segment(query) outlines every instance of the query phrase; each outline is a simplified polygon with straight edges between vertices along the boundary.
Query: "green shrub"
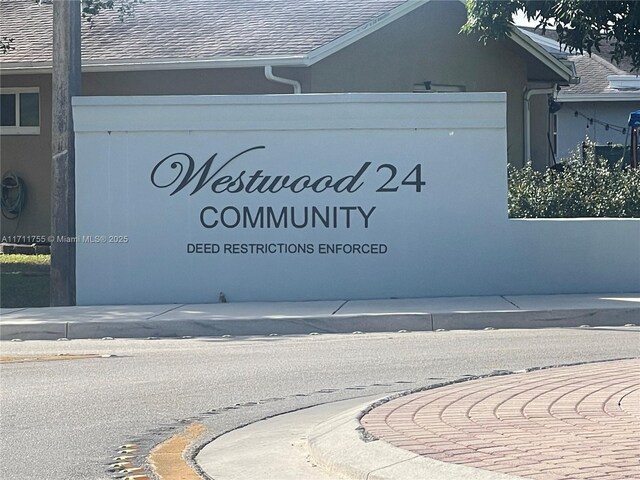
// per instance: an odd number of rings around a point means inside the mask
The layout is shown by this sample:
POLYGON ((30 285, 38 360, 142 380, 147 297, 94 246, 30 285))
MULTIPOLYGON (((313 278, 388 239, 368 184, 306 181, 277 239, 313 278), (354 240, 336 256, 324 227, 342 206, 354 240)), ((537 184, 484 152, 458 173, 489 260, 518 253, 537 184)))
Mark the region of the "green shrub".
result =
POLYGON ((534 171, 530 163, 521 169, 508 165, 509 184, 508 203, 510 217, 519 218, 564 218, 587 217, 629 217, 640 218, 640 169, 633 169, 619 162, 611 167, 607 160, 589 155, 584 164, 576 153, 567 162, 562 164, 562 170, 534 171))
POLYGON ((40 307, 49 305, 49 275, 50 255, 42 255, 0 254, 0 307, 7 308, 40 307))

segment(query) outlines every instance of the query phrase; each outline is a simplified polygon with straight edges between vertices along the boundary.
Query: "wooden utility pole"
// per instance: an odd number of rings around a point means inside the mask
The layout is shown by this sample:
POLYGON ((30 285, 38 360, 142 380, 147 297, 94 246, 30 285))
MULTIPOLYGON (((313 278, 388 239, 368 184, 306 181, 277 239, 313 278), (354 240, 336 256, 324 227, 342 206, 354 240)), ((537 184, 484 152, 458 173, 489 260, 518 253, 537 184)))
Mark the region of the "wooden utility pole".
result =
POLYGON ((50 291, 50 305, 55 306, 75 305, 76 299, 75 264, 75 150, 71 98, 81 93, 81 0, 53 0, 53 61, 52 84, 53 89, 52 140, 52 157, 51 208, 52 227, 50 291))

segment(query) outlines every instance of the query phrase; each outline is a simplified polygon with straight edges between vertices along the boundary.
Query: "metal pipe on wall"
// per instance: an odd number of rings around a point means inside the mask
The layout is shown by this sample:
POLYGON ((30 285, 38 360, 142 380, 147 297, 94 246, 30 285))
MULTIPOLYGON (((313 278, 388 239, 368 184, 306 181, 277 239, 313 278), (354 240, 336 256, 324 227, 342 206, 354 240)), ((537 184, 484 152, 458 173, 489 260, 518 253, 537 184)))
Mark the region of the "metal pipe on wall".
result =
POLYGON ((531 122, 530 99, 535 95, 547 94, 548 95, 554 93, 555 89, 554 87, 548 87, 544 88, 537 88, 525 89, 524 96, 524 163, 531 161, 531 122))
POLYGON ((265 76, 268 80, 292 86, 294 91, 292 93, 297 94, 303 93, 301 91, 301 85, 298 81, 274 75, 272 69, 272 65, 266 65, 264 69, 265 76))

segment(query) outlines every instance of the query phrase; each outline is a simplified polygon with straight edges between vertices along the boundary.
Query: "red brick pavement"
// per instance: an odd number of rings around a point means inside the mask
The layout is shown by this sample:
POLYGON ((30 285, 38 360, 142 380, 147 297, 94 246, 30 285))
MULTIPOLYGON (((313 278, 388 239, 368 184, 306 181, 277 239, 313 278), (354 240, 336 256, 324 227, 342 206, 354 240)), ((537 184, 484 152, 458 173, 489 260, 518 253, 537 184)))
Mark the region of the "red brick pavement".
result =
POLYGON ((395 399, 374 409, 362 418, 361 423, 369 433, 398 447, 438 460, 540 480, 581 479, 640 480, 640 358, 542 370, 526 373, 493 377, 445 386, 395 399))

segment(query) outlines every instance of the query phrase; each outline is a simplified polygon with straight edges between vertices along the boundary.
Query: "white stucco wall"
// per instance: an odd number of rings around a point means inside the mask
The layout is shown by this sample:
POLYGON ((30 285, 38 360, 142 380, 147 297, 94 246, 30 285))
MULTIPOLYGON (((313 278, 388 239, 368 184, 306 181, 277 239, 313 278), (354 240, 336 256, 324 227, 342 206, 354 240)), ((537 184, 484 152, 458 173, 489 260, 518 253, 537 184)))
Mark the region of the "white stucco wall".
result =
POLYGON ((352 94, 192 97, 82 97, 73 99, 77 149, 77 299, 79 304, 215 302, 221 290, 230 301, 325 299, 640 291, 640 220, 597 219, 516 221, 507 219, 507 158, 505 93, 469 93, 465 94, 352 94), (325 223, 304 221, 303 212, 314 208, 331 218, 325 223), (290 215, 295 208, 297 223, 267 220, 269 210, 290 215), (270 181, 257 188, 267 175, 270 181), (284 187, 282 176, 290 176, 284 187))

